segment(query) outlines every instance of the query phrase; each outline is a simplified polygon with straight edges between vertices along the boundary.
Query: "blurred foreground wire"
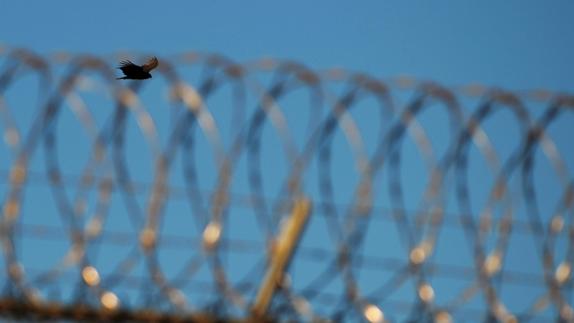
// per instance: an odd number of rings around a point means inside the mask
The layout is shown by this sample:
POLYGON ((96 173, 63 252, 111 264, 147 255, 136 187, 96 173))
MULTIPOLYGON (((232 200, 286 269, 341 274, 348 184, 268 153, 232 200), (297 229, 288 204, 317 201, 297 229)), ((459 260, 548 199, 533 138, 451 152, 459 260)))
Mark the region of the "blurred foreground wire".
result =
MULTIPOLYGON (((0 311, 3 316, 26 319, 229 321, 233 320, 324 321, 478 321, 519 322, 552 320, 574 322, 572 277, 574 226, 571 139, 554 138, 550 129, 574 111, 574 96, 541 90, 516 93, 480 86, 445 87, 404 77, 386 80, 338 69, 318 72, 297 63, 267 59, 239 64, 221 56, 192 53, 163 58, 151 81, 117 82, 113 64, 128 53, 103 58, 62 53, 43 57, 26 50, 4 48, 0 57, 0 131, 3 136, 0 164, 1 237, 4 267, 0 311), (488 124, 500 112, 508 113, 504 129, 493 130, 488 124), (424 114, 429 109, 446 123, 441 129, 424 114), (557 178, 555 188, 542 183, 549 174, 557 178), (370 121, 354 115, 369 107, 370 121), (426 174, 419 181, 408 175, 416 170, 426 174), (477 198, 477 187, 484 187, 483 200, 477 198), (508 149, 498 149, 498 142, 510 142, 508 149), (417 167, 409 166, 413 157, 421 160, 417 167), (420 195, 413 193, 415 182, 421 185, 420 195), (485 164, 484 171, 473 170, 477 163, 485 164), (544 195, 556 191, 553 201, 544 195)), ((572 127, 562 126, 557 131, 572 139, 572 127)))

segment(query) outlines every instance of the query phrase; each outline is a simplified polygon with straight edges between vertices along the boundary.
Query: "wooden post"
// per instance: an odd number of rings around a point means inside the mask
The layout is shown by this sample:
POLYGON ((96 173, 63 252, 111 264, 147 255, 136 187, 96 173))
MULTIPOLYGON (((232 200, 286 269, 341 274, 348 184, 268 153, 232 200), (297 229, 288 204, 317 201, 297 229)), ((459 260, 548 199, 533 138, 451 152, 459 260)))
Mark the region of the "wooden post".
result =
POLYGON ((292 211, 291 215, 283 224, 275 245, 264 280, 259 290, 254 304, 252 308, 252 313, 255 318, 263 319, 266 313, 275 291, 282 281, 284 272, 287 270, 292 256, 297 246, 304 228, 307 222, 311 207, 310 200, 303 198, 296 201, 292 211))

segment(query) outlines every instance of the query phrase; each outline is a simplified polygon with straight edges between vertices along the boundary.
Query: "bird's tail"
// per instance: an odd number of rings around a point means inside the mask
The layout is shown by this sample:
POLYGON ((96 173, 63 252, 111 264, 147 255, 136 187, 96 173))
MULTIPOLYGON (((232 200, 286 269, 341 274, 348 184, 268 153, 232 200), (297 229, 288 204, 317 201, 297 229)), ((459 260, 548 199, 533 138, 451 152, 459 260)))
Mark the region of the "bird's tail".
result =
POLYGON ((116 80, 127 79, 127 76, 122 77, 116 78, 116 80))

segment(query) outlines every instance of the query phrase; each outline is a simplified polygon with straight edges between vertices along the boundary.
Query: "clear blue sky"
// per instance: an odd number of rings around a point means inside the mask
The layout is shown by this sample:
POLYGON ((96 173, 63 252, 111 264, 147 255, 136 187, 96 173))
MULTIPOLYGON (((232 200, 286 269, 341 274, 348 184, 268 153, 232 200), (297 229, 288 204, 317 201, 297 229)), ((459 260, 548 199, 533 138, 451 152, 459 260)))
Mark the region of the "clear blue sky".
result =
MULTIPOLYGON (((418 79, 431 80, 449 86, 477 83, 514 90, 543 88, 555 91, 574 92, 574 1, 502 1, 492 0, 465 2, 456 0, 422 1, 242 1, 15 1, 0 0, 0 45, 28 48, 40 54, 47 54, 59 51, 103 55, 124 51, 162 55, 169 55, 190 51, 220 53, 240 63, 266 57, 295 60, 315 69, 338 67, 383 78, 406 74, 418 79)), ((504 296, 511 309, 525 308, 532 300, 529 293, 541 293, 541 288, 515 287, 504 288, 504 296)), ((489 134, 493 134, 498 148, 505 153, 505 148, 514 146, 504 118, 490 125, 489 134)), ((530 252, 519 243, 530 238, 522 236, 514 240, 510 267, 536 272, 533 262, 521 263, 521 257, 530 252)), ((567 149, 572 133, 571 124, 561 123, 556 132, 560 134, 557 145, 562 148, 571 171, 574 163, 573 153, 567 149)), ((321 223, 313 223, 309 229, 316 235, 304 241, 311 245, 330 244, 321 223)), ((456 297, 448 289, 460 291, 460 285, 439 279, 434 282, 447 292, 436 297, 439 301, 456 297)), ((405 158, 403 164, 407 170, 407 181, 416 182, 423 166, 405 158)), ((445 253, 456 255, 459 248, 468 250, 464 237, 460 236, 442 246, 445 253)), ((365 252, 379 253, 380 237, 368 235, 365 252)), ((342 188, 337 194, 353 193, 349 178, 343 177, 335 180, 342 188)), ((399 301, 412 299, 412 285, 397 291, 399 301)), ((324 267, 306 264, 296 267, 298 274, 324 267)), ((435 129, 442 127, 441 116, 426 116, 435 129)), ((349 165, 348 150, 334 155, 349 165)), ((406 201, 419 201, 419 195, 407 192, 406 201)), ((543 194, 556 195, 558 191, 542 186, 543 194)), ((365 127, 374 126, 367 113, 359 115, 367 120, 365 127)), ((406 258, 402 249, 391 256, 406 258)), ((484 196, 489 187, 476 187, 484 196)), ((474 170, 478 177, 487 168, 474 170)), ((470 266, 472 259, 466 258, 461 261, 470 266)), ((415 156, 417 152, 409 151, 405 156, 415 156)), ((378 274, 366 271, 362 277, 378 274)), ((473 302, 472 306, 481 308, 481 303, 473 302)), ((178 223, 170 223, 177 232, 178 223)), ((541 206, 555 205, 542 201, 541 206)), ((380 304, 384 310, 390 304, 380 304)), ((351 200, 346 196, 342 202, 351 200)))
POLYGON ((516 89, 544 87, 559 90, 571 89, 574 82, 574 44, 574 27, 571 16, 574 11, 574 2, 563 0, 547 2, 514 0, 469 2, 454 1, 368 1, 360 3, 348 1, 173 1, 161 4, 150 1, 79 2, 75 1, 13 1, 1 0, 0 5, 0 40, 8 45, 29 47, 41 52, 67 50, 82 53, 109 53, 124 49, 149 52, 172 53, 193 50, 221 53, 240 61, 268 56, 299 60, 313 67, 341 66, 379 76, 406 74, 447 83, 466 84, 474 81, 516 89))

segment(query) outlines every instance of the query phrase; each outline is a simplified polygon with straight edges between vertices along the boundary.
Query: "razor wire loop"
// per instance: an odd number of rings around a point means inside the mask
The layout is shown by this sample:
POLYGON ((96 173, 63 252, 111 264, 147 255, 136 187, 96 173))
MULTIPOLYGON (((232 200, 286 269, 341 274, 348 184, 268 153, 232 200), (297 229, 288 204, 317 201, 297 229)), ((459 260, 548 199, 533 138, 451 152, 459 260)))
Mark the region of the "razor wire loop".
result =
MULTIPOLYGON (((286 272, 268 314, 314 321, 325 319, 360 319, 393 318, 393 311, 382 307, 398 289, 411 280, 415 288, 413 301, 407 312, 411 320, 433 320, 460 314, 474 297, 480 294, 486 305, 484 317, 501 321, 534 319, 552 305, 559 320, 574 321, 571 301, 574 248, 574 180, 548 128, 574 109, 574 96, 542 90, 513 92, 474 86, 457 88, 409 79, 382 80, 363 74, 336 70, 317 72, 299 63, 267 59, 241 64, 222 56, 194 52, 162 59, 156 74, 167 82, 172 117, 165 142, 160 142, 160 129, 141 99, 146 83, 131 82, 124 86, 117 82, 109 61, 97 57, 64 54, 42 57, 24 49, 8 50, 0 70, 0 127, 12 158, 7 177, 0 229, 7 281, 4 295, 20 297, 29 304, 43 304, 39 291, 56 285, 72 269, 75 298, 78 302, 105 305, 104 297, 118 301, 112 290, 121 289, 140 264, 145 264, 146 276, 139 288, 149 295, 145 306, 167 307, 181 314, 203 309, 186 299, 185 291, 204 264, 209 268, 215 293, 210 308, 221 313, 249 312, 257 279, 271 259, 278 232, 297 199, 310 197, 328 232, 332 250, 321 252, 322 269, 310 274, 307 284, 297 287, 286 272), (27 189, 35 176, 47 182, 69 244, 57 264, 33 276, 19 255, 24 236, 19 235, 27 189), (537 296, 536 302, 518 312, 512 311, 501 292, 507 276, 515 274, 504 266, 508 255, 511 235, 520 223, 526 224, 537 249, 544 292, 537 296), (435 257, 444 226, 448 222, 447 199, 456 199, 459 219, 473 259, 473 273, 453 298, 439 303, 434 298, 436 287, 433 283, 443 265, 435 257), (229 230, 229 218, 239 198, 231 189, 240 171, 237 161, 245 158, 249 195, 242 203, 251 209, 264 247, 244 278, 234 279, 227 255, 234 240, 229 230), (170 182, 170 174, 182 177, 189 215, 196 230, 202 233, 199 251, 190 252, 175 276, 168 275, 159 260, 164 236, 163 221, 172 215, 165 210, 178 191, 170 182), (360 283, 361 270, 370 262, 362 254, 368 227, 393 224, 375 222, 388 214, 398 230, 404 261, 397 264, 396 271, 367 291, 360 283), (97 269, 113 194, 119 194, 131 226, 129 250, 108 273, 100 273, 97 284, 85 277, 97 269), (71 182, 62 165, 58 131, 67 105, 87 135, 89 156, 75 182, 71 182), (15 109, 4 99, 13 84, 30 72, 38 78, 37 114, 26 129, 19 129, 13 117, 15 109), (401 177, 404 156, 402 150, 408 140, 413 143, 426 168, 426 180, 418 206, 407 207, 404 194, 410 187, 401 177), (136 121, 139 137, 150 150, 154 171, 150 185, 138 183, 127 154, 129 119, 136 121), (288 167, 277 192, 270 192, 265 180, 267 166, 262 154, 265 126, 277 137, 288 167), (335 178, 337 164, 332 155, 340 133, 354 163, 356 184, 348 201, 337 201, 335 178), (508 157, 494 147, 497 139, 486 131, 489 120, 500 111, 509 111, 520 132, 508 157), (493 178, 485 201, 477 215, 471 201, 473 182, 468 169, 473 147, 485 161, 493 178), (547 160, 560 183, 559 198, 553 210, 542 210, 535 175, 539 166, 538 155, 547 160), (289 96, 304 92, 308 97, 308 117, 302 142, 297 142, 287 121, 289 96), (362 99, 376 102, 377 141, 369 143, 354 114, 362 99), (448 119, 448 137, 435 148, 421 115, 426 111, 445 113, 448 119), (94 90, 83 86, 87 81, 106 85, 98 91, 112 98, 101 107, 108 116, 101 125, 93 118, 90 103, 81 94, 94 90), (212 101, 225 87, 231 88, 229 138, 223 138, 212 101), (217 172, 213 183, 200 182, 198 158, 212 158, 217 172), (390 204, 386 210, 376 205, 378 188, 387 185, 390 204), (201 68, 197 87, 185 78, 184 69, 188 66, 201 68), (533 99, 548 104, 536 120, 527 106, 533 99), (210 155, 199 151, 195 141, 202 134, 212 150, 210 155), (394 96, 397 90, 412 92, 403 108, 394 96), (338 281, 342 283, 339 294, 329 296, 322 291, 338 281), (44 172, 39 175, 31 166, 31 159, 44 159, 44 172), (66 72, 57 78, 56 64, 66 65, 66 72), (469 105, 466 97, 481 98, 476 107, 469 105), (523 204, 518 203, 512 191, 519 187, 523 204), (317 169, 316 179, 307 178, 314 162, 317 169), (327 312, 318 305, 324 302, 336 306, 327 312), (174 172, 179 153, 182 174, 174 172), (143 203, 135 196, 147 192, 143 203), (559 240, 568 242, 566 249, 559 247, 559 240), (518 211, 522 205, 526 211, 524 219, 518 211), (309 188, 318 184, 316 194, 309 188)), ((301 246, 293 261, 297 263, 309 250, 301 246)))
POLYGON ((547 228, 545 228, 540 215, 540 209, 537 202, 537 195, 533 177, 535 164, 534 153, 539 146, 553 146, 551 139, 545 135, 546 129, 556 120, 558 115, 574 108, 574 98, 567 96, 558 96, 552 101, 550 106, 530 130, 524 141, 521 153, 523 160, 521 164, 522 178, 522 191, 528 207, 528 215, 531 227, 534 232, 539 233, 534 237, 538 239, 539 250, 544 272, 544 280, 548 289, 548 295, 543 296, 551 301, 559 313, 573 313, 574 310, 564 294, 568 292, 572 294, 572 288, 565 286, 564 279, 554 273, 559 273, 560 266, 571 266, 574 253, 573 247, 574 239, 571 219, 568 238, 568 248, 563 261, 557 264, 555 256, 551 250, 556 235, 562 230, 561 225, 557 226, 555 221, 562 221, 562 214, 572 213, 573 182, 570 175, 565 167, 561 158, 558 154, 549 154, 545 152, 546 157, 551 160, 558 178, 562 179, 563 191, 563 196, 560 200, 560 205, 556 207, 557 213, 552 216, 547 228))

